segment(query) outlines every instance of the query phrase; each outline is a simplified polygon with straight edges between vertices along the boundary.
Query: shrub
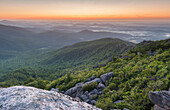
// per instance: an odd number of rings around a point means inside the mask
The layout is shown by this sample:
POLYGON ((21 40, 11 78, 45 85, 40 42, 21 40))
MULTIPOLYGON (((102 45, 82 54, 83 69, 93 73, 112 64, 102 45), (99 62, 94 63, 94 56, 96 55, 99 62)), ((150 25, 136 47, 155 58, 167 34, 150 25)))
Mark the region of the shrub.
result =
POLYGON ((87 84, 82 87, 83 91, 89 91, 89 92, 94 89, 97 88, 98 83, 96 81, 94 82, 93 82, 89 84, 87 84))
POLYGON ((108 88, 111 90, 114 90, 116 88, 116 84, 114 83, 110 83, 112 84, 109 84, 108 88))

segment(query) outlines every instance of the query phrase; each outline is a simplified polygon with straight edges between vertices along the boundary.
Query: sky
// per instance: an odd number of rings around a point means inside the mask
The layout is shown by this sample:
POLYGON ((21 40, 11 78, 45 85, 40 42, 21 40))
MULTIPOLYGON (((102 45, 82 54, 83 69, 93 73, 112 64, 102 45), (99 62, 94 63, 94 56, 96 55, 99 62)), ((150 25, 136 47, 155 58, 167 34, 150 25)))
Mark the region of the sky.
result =
POLYGON ((161 18, 170 18, 170 0, 0 0, 0 19, 134 19, 161 18))

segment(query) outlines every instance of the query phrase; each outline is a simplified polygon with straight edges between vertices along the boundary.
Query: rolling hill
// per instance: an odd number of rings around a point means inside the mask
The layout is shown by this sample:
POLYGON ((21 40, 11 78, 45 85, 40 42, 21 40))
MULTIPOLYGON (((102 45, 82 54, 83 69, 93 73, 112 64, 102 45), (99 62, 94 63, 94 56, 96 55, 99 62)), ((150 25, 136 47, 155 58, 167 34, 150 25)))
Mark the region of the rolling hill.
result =
POLYGON ((82 63, 86 64, 89 62, 93 63, 91 64, 95 64, 99 63, 96 61, 100 61, 99 62, 108 60, 108 58, 112 56, 112 54, 118 55, 118 54, 122 53, 129 48, 129 47, 134 45, 133 43, 127 42, 119 39, 113 38, 115 39, 109 38, 103 38, 105 39, 100 39, 92 41, 86 41, 77 43, 70 46, 65 46, 65 47, 60 49, 56 51, 51 52, 46 54, 47 58, 46 58, 41 62, 44 64, 51 64, 53 65, 57 63, 59 64, 66 63, 72 63, 72 66, 79 65, 84 64, 82 63))

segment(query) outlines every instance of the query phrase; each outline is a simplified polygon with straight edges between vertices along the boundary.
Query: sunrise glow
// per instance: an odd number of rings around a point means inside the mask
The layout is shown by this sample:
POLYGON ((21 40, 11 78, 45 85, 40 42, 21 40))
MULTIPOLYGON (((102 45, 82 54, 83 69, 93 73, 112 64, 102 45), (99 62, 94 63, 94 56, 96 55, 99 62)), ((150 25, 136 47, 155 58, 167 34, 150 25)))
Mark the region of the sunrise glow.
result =
POLYGON ((170 0, 118 0, 0 0, 0 19, 136 19, 155 18, 170 18, 170 0))

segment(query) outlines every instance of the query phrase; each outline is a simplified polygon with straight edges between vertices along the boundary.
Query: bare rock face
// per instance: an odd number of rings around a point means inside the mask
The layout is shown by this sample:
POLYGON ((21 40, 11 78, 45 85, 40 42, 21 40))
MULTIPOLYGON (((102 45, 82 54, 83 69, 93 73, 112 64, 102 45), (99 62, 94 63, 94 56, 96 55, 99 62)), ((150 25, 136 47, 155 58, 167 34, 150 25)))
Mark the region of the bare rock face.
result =
POLYGON ((155 104, 154 109, 155 110, 170 110, 170 91, 157 91, 155 92, 149 92, 149 97, 151 101, 155 104))
POLYGON ((15 87, 4 88, 0 88, 0 110, 100 110, 100 109, 79 100, 63 94, 52 91, 50 91, 39 89, 33 87, 17 86, 13 86, 15 87))

